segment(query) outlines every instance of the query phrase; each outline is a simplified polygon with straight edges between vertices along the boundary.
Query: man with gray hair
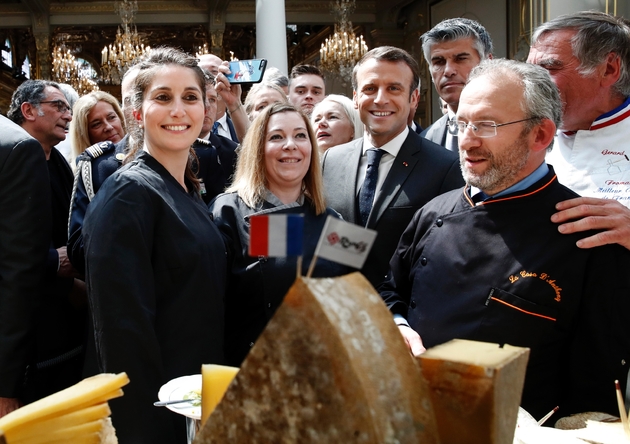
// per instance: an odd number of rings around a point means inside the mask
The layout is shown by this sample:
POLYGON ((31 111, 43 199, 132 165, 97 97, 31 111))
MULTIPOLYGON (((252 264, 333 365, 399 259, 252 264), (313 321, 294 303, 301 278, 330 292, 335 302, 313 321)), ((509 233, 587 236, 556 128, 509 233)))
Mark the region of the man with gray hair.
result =
POLYGON ((491 38, 483 26, 477 22, 466 18, 445 19, 421 37, 424 56, 429 66, 433 82, 437 92, 441 99, 447 103, 448 112, 420 134, 425 138, 456 152, 458 147, 457 135, 448 132, 448 122, 453 119, 457 111, 461 92, 467 81, 470 71, 483 60, 491 58, 493 48, 491 38))
MULTIPOLYGON (((71 109, 73 109, 76 102, 79 98, 79 96, 75 89, 69 84, 60 83, 58 85, 60 89, 63 93, 71 109)), ((71 142, 69 137, 67 136, 69 131, 69 123, 66 129, 66 139, 60 142, 56 146, 56 148, 68 161, 71 157, 71 142)))
POLYGON ((52 214, 49 241, 49 250, 42 298, 34 318, 36 349, 27 371, 23 401, 30 402, 42 398, 76 383, 81 379, 87 308, 84 282, 78 278, 79 274, 69 261, 66 245, 68 237, 68 218, 73 180, 72 172, 66 160, 54 146, 66 138, 65 130, 72 117, 71 107, 57 83, 43 80, 27 80, 20 85, 13 94, 7 117, 21 127, 41 144, 47 163, 52 214))
POLYGON ((44 277, 50 241, 51 215, 51 199, 46 160, 40 144, 20 127, 5 117, 0 115, 0 406, 0 418, 20 407, 25 373, 35 348, 34 335, 37 328, 34 318, 36 306, 42 295, 40 286, 44 277))
POLYGON ((580 248, 587 248, 617 242, 630 250, 630 151, 627 147, 630 134, 630 29, 624 20, 601 12, 585 11, 558 17, 540 26, 534 33, 528 61, 547 69, 558 88, 564 104, 563 123, 556 135, 556 147, 548 156, 547 161, 553 165, 561 182, 584 197, 560 203, 552 219, 563 233, 575 233, 590 230, 600 230, 593 236, 588 236, 577 243, 580 248))
POLYGON ((390 264, 388 278, 378 289, 395 317, 402 335, 414 354, 456 338, 476 340, 531 348, 521 405, 538 419, 558 405, 562 414, 586 411, 601 411, 615 414, 617 408, 610 384, 616 379, 625 381, 626 363, 630 358, 630 302, 629 251, 615 244, 587 250, 575 246, 579 235, 562 235, 549 220, 557 203, 578 196, 558 182, 552 166, 545 164, 545 153, 552 146, 556 128, 561 123, 561 103, 557 89, 546 71, 534 65, 500 59, 484 61, 470 73, 469 82, 462 92, 456 117, 450 126, 458 133, 461 165, 467 187, 437 197, 417 212, 402 237, 390 264))

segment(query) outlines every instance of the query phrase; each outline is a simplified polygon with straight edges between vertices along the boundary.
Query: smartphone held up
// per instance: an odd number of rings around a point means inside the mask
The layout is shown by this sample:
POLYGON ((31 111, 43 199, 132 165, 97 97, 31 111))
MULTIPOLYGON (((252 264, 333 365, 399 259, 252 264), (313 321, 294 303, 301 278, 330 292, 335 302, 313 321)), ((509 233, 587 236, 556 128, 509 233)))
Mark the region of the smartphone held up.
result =
POLYGON ((250 60, 240 60, 230 61, 229 68, 231 72, 227 77, 228 81, 232 84, 240 84, 257 83, 261 82, 266 68, 267 63, 267 59, 254 59, 250 60))

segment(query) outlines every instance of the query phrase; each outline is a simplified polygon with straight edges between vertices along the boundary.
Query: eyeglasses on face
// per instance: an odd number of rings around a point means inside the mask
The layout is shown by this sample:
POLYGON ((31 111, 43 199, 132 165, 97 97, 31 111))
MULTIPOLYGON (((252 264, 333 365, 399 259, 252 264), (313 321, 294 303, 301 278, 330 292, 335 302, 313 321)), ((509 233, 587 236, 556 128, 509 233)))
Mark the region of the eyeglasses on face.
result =
POLYGON ((52 105, 55 106, 60 113, 64 114, 69 111, 71 115, 72 114, 72 110, 70 106, 65 102, 61 100, 54 100, 52 101, 42 101, 38 103, 42 104, 47 103, 52 105))
POLYGON ((497 135, 497 128, 500 127, 531 120, 539 119, 539 117, 532 117, 528 118, 499 124, 493 121, 481 121, 465 122, 452 120, 448 122, 448 127, 449 133, 455 136, 464 132, 466 128, 470 128, 474 136, 482 138, 489 138, 497 135))

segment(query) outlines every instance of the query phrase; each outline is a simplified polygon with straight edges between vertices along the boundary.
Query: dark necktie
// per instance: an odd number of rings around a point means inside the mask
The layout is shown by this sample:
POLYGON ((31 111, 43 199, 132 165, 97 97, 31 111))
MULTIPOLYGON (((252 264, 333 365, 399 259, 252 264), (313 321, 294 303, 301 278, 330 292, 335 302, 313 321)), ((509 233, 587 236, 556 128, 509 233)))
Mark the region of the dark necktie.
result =
POLYGON ((361 219, 361 223, 364 227, 367 225, 368 217, 372 208, 378 179, 378 171, 381 158, 385 151, 378 149, 369 149, 367 152, 367 167, 364 181, 359 193, 359 211, 361 219))
POLYGON ((211 132, 216 135, 218 134, 219 122, 217 121, 215 121, 212 128, 211 132))

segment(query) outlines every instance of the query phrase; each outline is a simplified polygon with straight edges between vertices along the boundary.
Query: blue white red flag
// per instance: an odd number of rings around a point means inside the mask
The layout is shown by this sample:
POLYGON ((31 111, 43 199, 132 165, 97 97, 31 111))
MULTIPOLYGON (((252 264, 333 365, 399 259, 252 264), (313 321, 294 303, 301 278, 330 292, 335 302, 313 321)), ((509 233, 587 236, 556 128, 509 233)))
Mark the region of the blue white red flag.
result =
POLYGON ((264 215, 252 216, 250 219, 250 233, 249 256, 255 256, 281 257, 290 256, 301 256, 303 245, 303 232, 304 218, 302 214, 278 214, 274 215, 264 215))
POLYGON ((367 229, 331 216, 328 216, 317 246, 314 255, 323 258, 359 269, 362 268, 365 261, 372 247, 377 234, 375 230, 367 229))

